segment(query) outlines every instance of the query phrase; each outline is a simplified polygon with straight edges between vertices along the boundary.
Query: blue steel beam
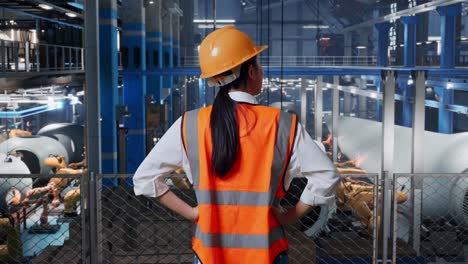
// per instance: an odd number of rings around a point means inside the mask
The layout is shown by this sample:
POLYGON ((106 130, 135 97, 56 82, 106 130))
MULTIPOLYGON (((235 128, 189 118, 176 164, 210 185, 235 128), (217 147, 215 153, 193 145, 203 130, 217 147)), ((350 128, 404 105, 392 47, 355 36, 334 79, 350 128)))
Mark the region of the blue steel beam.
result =
POLYGON ((102 173, 117 173, 118 164, 117 155, 117 126, 116 107, 119 101, 118 88, 118 75, 117 26, 117 0, 101 0, 99 12, 100 25, 99 36, 100 53, 103 58, 107 58, 100 61, 100 69, 101 117, 102 117, 101 126, 102 173))
POLYGON ((378 56, 377 61, 378 59, 377 65, 383 67, 389 66, 388 65, 388 57, 389 35, 389 31, 391 27, 391 23, 387 22, 382 22, 384 23, 379 23, 375 25, 375 26, 378 31, 378 56))
MULTIPOLYGON (((461 12, 461 4, 455 4, 457 5, 437 7, 437 11, 441 17, 441 43, 440 66, 441 68, 448 69, 454 68, 455 64, 456 38, 456 21, 457 17, 461 12)), ((444 108, 439 108, 438 130, 442 133, 453 133, 453 113, 444 108)), ((454 100, 454 91, 451 89, 446 89, 443 87, 440 95, 441 97, 441 103, 446 104, 452 104, 454 100)))
MULTIPOLYGON (((128 110, 131 116, 124 118, 124 126, 128 129, 127 136, 127 173, 134 173, 146 155, 146 116, 145 112, 146 102, 146 75, 137 75, 123 74, 123 103, 128 106, 128 110)), ((122 1, 123 19, 122 46, 128 53, 126 66, 129 71, 146 72, 146 37, 144 0, 122 1)), ((129 183, 132 184, 131 179, 129 183)))
POLYGON ((401 21, 404 25, 404 67, 415 67, 416 57, 416 25, 419 21, 419 16, 405 16, 401 17, 401 21))

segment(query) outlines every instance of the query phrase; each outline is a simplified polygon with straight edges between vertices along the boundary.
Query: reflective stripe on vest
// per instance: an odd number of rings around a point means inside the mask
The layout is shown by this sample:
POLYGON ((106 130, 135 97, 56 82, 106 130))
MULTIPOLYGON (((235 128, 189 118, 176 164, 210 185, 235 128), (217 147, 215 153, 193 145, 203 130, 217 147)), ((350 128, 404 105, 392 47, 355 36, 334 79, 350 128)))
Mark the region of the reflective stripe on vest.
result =
POLYGON ((211 143, 209 123, 209 117, 211 113, 211 107, 187 112, 183 115, 182 128, 182 134, 184 147, 188 157, 198 204, 200 215, 193 241, 195 251, 203 263, 223 262, 228 263, 250 263, 258 258, 267 263, 272 261, 276 255, 288 249, 283 229, 271 213, 271 207, 277 205, 284 194, 282 185, 285 172, 287 168, 296 131, 296 116, 270 107, 250 105, 242 105, 238 114, 246 114, 246 122, 242 123, 238 115, 239 130, 247 131, 245 136, 239 135, 244 142, 242 150, 244 161, 231 174, 242 178, 219 178, 212 173, 210 167, 211 143), (254 154, 255 164, 245 158, 254 154), (265 149, 257 147, 257 138, 265 149), (236 218, 242 216, 241 223, 237 222, 236 218), (226 184, 231 182, 238 183, 231 186, 226 184), (227 256, 236 256, 235 261, 227 256), (256 130, 248 130, 256 126, 256 130), (257 121, 263 126, 258 127, 257 121), (243 178, 248 180, 234 180, 243 178))
POLYGON ((285 237, 284 231, 281 226, 277 226, 271 229, 268 236, 264 235, 255 235, 233 234, 206 233, 202 233, 198 225, 196 225, 195 236, 203 241, 203 245, 207 247, 216 247, 239 248, 266 249, 270 248, 271 244, 285 237))

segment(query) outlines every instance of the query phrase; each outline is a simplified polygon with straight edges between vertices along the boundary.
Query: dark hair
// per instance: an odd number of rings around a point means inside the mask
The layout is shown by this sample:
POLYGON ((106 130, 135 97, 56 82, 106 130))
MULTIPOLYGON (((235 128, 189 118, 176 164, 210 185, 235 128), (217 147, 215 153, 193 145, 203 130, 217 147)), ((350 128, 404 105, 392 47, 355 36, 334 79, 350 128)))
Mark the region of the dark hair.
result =
MULTIPOLYGON (((237 117, 237 103, 229 97, 229 89, 237 88, 242 84, 247 84, 249 66, 251 65, 257 67, 256 56, 243 63, 240 70, 240 76, 232 82, 224 86, 221 86, 213 104, 210 121, 210 125, 212 137, 212 144, 213 148, 212 152, 211 167, 219 177, 225 176, 229 171, 238 157, 240 145, 239 142, 239 135, 237 117)), ((225 76, 232 74, 232 70, 221 74, 225 76)))

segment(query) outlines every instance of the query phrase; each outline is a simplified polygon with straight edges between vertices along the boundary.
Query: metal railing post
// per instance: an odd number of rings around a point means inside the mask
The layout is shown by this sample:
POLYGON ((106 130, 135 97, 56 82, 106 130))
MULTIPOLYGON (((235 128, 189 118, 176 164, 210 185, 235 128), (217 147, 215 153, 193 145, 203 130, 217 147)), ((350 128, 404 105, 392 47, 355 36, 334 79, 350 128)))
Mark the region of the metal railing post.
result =
POLYGON ((26 72, 29 72, 30 70, 30 43, 31 42, 27 41, 25 43, 25 68, 26 72))
POLYGON ((81 69, 83 70, 85 69, 84 54, 84 50, 85 49, 81 48, 81 69))
POLYGON ((58 66, 57 50, 57 48, 58 47, 54 46, 54 70, 57 70, 58 66))
POLYGON ((50 71, 49 54, 49 49, 48 45, 45 45, 46 57, 46 71, 50 71))
POLYGON ((72 68, 72 60, 73 62, 72 57, 72 48, 70 47, 68 48, 69 54, 69 62, 68 60, 69 64, 69 70, 73 69, 72 68))
POLYGON ((17 42, 13 42, 13 52, 12 56, 13 54, 13 59, 15 63, 15 71, 18 71, 19 67, 19 44, 21 43, 17 42))
POLYGON ((65 65, 65 60, 66 62, 65 57, 66 57, 65 54, 65 48, 63 47, 61 47, 61 58, 62 56, 61 63, 61 67, 58 67, 62 70, 66 68, 65 65))
POLYGON ((39 44, 35 44, 35 49, 33 50, 35 50, 36 66, 36 71, 39 72, 40 72, 40 65, 41 67, 40 58, 40 48, 39 44))

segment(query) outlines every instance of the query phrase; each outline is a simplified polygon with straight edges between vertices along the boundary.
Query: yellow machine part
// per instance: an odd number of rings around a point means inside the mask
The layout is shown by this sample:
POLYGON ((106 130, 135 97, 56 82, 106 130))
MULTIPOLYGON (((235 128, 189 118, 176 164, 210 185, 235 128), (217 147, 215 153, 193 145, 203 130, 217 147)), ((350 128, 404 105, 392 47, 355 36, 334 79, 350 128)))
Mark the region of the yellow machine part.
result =
POLYGON ((77 188, 68 192, 67 193, 64 198, 64 213, 68 214, 75 213, 76 213, 77 209, 77 203, 80 199, 80 186, 77 187, 77 188))

